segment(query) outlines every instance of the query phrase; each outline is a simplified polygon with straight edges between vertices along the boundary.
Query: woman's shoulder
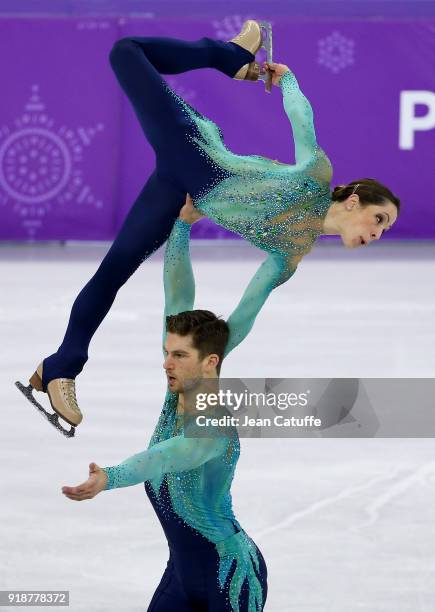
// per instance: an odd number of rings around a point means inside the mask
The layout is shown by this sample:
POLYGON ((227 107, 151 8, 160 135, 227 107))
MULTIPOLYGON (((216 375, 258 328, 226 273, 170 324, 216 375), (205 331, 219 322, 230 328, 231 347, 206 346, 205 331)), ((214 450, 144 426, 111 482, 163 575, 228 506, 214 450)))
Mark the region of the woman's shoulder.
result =
POLYGON ((324 150, 320 147, 316 146, 310 159, 304 163, 303 168, 304 173, 305 173, 313 178, 318 182, 323 183, 330 183, 332 179, 333 169, 331 162, 324 150))

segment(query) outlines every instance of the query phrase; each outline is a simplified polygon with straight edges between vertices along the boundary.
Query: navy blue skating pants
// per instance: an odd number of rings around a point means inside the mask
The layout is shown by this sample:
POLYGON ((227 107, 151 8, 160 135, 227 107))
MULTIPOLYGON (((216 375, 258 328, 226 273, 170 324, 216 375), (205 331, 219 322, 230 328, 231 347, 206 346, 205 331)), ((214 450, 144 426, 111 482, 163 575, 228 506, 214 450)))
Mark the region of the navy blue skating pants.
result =
POLYGON ((216 176, 216 170, 196 148, 188 137, 196 129, 161 75, 178 73, 203 68, 214 68, 232 78, 243 65, 254 60, 254 55, 235 44, 207 38, 196 41, 186 41, 163 37, 128 37, 116 42, 110 54, 110 63, 121 86, 131 103, 145 135, 155 152, 156 166, 129 212, 114 242, 95 274, 81 291, 74 302, 65 336, 58 351, 44 360, 43 375, 44 389, 50 380, 61 377, 74 378, 80 373, 87 360, 90 340, 109 310, 119 289, 145 259, 166 241, 188 193, 195 199, 197 193, 212 186, 216 176))
MULTIPOLYGON (((232 564, 227 579, 221 590, 218 582, 219 558, 216 546, 197 531, 183 522, 174 511, 168 491, 166 480, 163 480, 158 498, 149 483, 145 482, 145 491, 162 525, 169 546, 169 560, 160 582, 151 600, 147 612, 234 612, 229 599, 229 586, 236 569, 236 560, 232 564)), ((261 587, 263 609, 268 593, 267 568, 264 558, 258 546, 254 543, 258 558, 258 567, 254 571, 261 587)), ((249 604, 249 583, 246 577, 243 581, 238 599, 239 612, 256 612, 249 604)), ((234 533, 240 530, 234 522, 234 533)), ((214 516, 212 510, 209 515, 214 516)))

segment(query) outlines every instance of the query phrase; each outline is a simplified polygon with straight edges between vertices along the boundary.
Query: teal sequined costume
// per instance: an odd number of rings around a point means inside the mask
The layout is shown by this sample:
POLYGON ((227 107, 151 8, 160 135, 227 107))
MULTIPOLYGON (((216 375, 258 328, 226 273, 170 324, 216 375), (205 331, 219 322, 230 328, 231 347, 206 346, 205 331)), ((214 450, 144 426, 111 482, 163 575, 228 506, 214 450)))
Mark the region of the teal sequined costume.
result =
MULTIPOLYGON (((143 482, 168 538, 171 554, 170 562, 175 564, 175 570, 169 565, 149 609, 167 610, 201 609, 255 612, 263 610, 267 589, 265 563, 260 551, 241 527, 233 513, 230 489, 240 451, 239 439, 236 432, 231 436, 215 438, 186 438, 183 434, 183 425, 177 418, 178 394, 168 390, 161 414, 147 450, 133 456, 116 466, 103 468, 108 476, 107 489, 131 486, 143 482), (188 603, 175 601, 167 591, 174 588, 174 599, 180 595, 169 581, 176 582, 175 574, 186 571, 179 588, 189 593, 188 603), (207 566, 206 577, 208 581, 202 596, 197 584, 190 590, 189 583, 202 569, 207 566), (168 598, 167 607, 152 607, 165 591, 168 598), (205 607, 194 608, 194 597, 213 598, 215 608, 211 604, 211 599, 197 600, 205 607), (196 551, 194 556, 189 556, 187 549, 196 551)), ((164 268, 165 316, 193 309, 195 288, 189 254, 190 225, 177 219, 167 244, 164 268)), ((230 332, 226 355, 248 334, 253 320, 243 318, 244 303, 243 299, 228 321, 230 332)), ((166 334, 164 325, 163 341, 166 334)))
POLYGON ((149 255, 167 239, 187 193, 191 195, 196 206, 217 223, 233 231, 267 252, 268 256, 250 283, 245 301, 251 320, 273 289, 291 277, 303 255, 308 252, 322 230, 323 221, 331 202, 329 188, 332 165, 316 141, 311 106, 299 88, 295 77, 290 70, 281 77, 280 84, 285 110, 290 120, 294 134, 296 165, 280 164, 260 156, 237 155, 227 149, 218 126, 191 107, 169 87, 161 74, 177 74, 202 68, 213 68, 232 78, 243 65, 254 60, 255 56, 235 43, 203 38, 197 41, 186 41, 164 37, 130 37, 117 40, 110 54, 110 61, 120 85, 130 101, 145 135, 156 155, 156 168, 146 182, 128 214, 113 244, 94 275, 81 291, 74 302, 64 339, 56 352, 43 360, 43 387, 56 378, 75 378, 82 370, 88 358, 89 342, 111 307, 119 289, 149 255))
POLYGON ((282 164, 267 158, 255 155, 238 155, 228 150, 223 141, 219 127, 194 109, 177 96, 179 102, 196 126, 198 135, 189 138, 223 174, 216 186, 195 197, 195 205, 200 211, 220 225, 236 233, 269 254, 268 258, 260 269, 260 275, 269 292, 290 278, 293 274, 301 257, 307 253, 322 232, 324 219, 331 204, 330 183, 332 176, 332 166, 324 151, 317 145, 311 105, 299 88, 296 77, 289 69, 280 79, 284 108, 292 127, 294 137, 296 165, 282 164))
MULTIPOLYGON (((208 164, 216 169, 217 181, 194 195, 195 207, 216 222, 235 232, 266 252, 268 256, 250 282, 239 304, 228 320, 230 335, 226 354, 241 342, 250 330, 258 313, 271 291, 292 276, 302 256, 308 252, 322 231, 324 219, 331 204, 330 187, 332 167, 324 151, 317 145, 311 106, 299 88, 294 74, 288 70, 280 80, 285 110, 291 122, 295 145, 296 165, 280 164, 264 157, 236 155, 226 148, 219 128, 169 89, 192 126, 188 138, 208 164)), ((201 558, 206 541, 216 555, 216 583, 224 599, 215 607, 206 609, 256 612, 263 609, 267 589, 265 564, 260 551, 235 519, 232 509, 230 488, 240 450, 238 437, 207 439, 184 438, 176 413, 178 396, 168 390, 159 420, 147 450, 131 457, 117 466, 104 468, 108 476, 108 489, 143 483, 168 537, 172 557, 178 554, 171 542, 175 530, 201 558), (202 544, 195 548, 198 537, 202 544)), ((165 258, 165 316, 194 308, 194 286, 188 251, 189 226, 177 220, 168 242, 165 258)), ((163 597, 177 596, 171 591, 174 569, 169 564, 151 604, 150 610, 190 610, 189 603, 183 600, 173 605, 169 599, 166 607, 157 608, 163 597)), ((183 557, 178 567, 193 562, 191 558, 183 557)), ((182 578, 188 583, 190 573, 182 578)), ((216 587, 209 584, 205 591, 216 587)))

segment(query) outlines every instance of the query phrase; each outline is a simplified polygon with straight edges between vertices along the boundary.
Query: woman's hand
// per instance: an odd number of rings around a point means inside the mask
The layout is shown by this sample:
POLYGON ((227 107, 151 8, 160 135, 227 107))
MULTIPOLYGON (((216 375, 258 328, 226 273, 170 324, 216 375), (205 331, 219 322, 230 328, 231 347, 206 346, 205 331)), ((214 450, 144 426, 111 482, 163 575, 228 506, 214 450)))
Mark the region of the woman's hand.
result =
POLYGON ((263 66, 264 66, 265 70, 271 74, 272 84, 278 86, 279 86, 279 82, 283 74, 289 70, 288 66, 283 64, 273 63, 264 62, 263 66))
POLYGON ((108 478, 104 470, 94 463, 90 463, 89 468, 89 477, 87 481, 76 487, 68 487, 66 486, 62 487, 62 493, 71 500, 81 501, 87 499, 91 499, 103 490, 105 489, 108 478))
POLYGON ((185 222, 189 224, 193 224, 201 218, 205 216, 205 215, 199 212, 194 206, 191 196, 187 193, 185 203, 181 209, 179 214, 179 218, 185 222))

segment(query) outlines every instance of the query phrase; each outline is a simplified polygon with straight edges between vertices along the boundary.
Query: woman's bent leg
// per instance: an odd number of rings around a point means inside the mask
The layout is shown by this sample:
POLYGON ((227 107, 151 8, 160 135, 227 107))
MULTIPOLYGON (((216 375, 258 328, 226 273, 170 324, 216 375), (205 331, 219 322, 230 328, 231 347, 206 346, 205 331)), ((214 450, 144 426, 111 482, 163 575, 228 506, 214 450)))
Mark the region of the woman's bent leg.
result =
POLYGON ((130 101, 146 136, 154 150, 159 153, 177 145, 177 139, 184 139, 186 122, 186 118, 182 108, 161 74, 174 74, 207 67, 214 68, 232 77, 244 65, 256 57, 238 45, 208 38, 203 38, 197 41, 186 41, 169 38, 147 37, 130 37, 121 39, 115 43, 110 54, 110 62, 120 84, 130 101))
POLYGON ((203 68, 215 68, 230 77, 234 76, 243 64, 254 60, 255 56, 235 43, 230 43, 216 39, 205 37, 195 41, 185 40, 168 37, 130 37, 122 40, 129 40, 139 45, 146 57, 160 74, 176 74, 203 68))
POLYGON ((56 378, 75 378, 81 371, 88 358, 88 348, 91 338, 109 310, 119 289, 128 279, 143 261, 153 253, 168 237, 174 222, 185 200, 185 194, 166 180, 161 179, 154 171, 130 211, 112 246, 95 274, 81 291, 74 302, 65 336, 58 351, 44 360, 43 375, 43 384, 45 389, 49 381, 56 378))

